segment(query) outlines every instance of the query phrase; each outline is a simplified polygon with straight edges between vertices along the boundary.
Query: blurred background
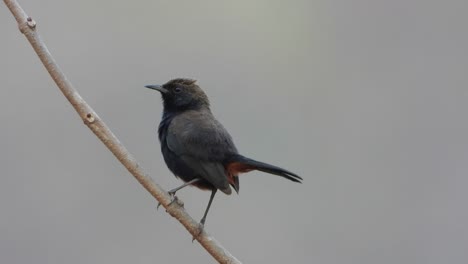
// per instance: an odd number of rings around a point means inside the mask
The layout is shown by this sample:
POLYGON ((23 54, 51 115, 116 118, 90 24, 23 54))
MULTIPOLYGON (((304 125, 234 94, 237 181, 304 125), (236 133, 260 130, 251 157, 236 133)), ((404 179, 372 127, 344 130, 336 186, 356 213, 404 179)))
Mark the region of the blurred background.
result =
MULTIPOLYGON (((468 1, 399 0, 395 1, 345 0, 283 1, 59 1, 55 0, 33 1, 23 0, 22 6, 38 23, 38 30, 55 58, 79 92, 97 112, 156 182, 168 190, 182 183, 171 175, 163 161, 156 133, 162 110, 159 94, 144 88, 145 84, 163 83, 174 77, 194 77, 211 98, 213 111, 233 136, 240 151, 247 156, 291 169, 305 179, 302 186, 271 175, 254 172, 242 176, 240 195, 217 195, 207 221, 207 230, 240 260, 251 263, 468 263, 468 121, 468 58, 468 1)), ((213 259, 189 235, 182 226, 162 210, 156 211, 156 202, 120 164, 82 122, 57 88, 26 40, 17 29, 16 22, 2 2, 0 9, 0 124, 0 263, 214 263, 213 259)), ((190 187, 177 194, 195 219, 200 219, 210 194, 190 187)))

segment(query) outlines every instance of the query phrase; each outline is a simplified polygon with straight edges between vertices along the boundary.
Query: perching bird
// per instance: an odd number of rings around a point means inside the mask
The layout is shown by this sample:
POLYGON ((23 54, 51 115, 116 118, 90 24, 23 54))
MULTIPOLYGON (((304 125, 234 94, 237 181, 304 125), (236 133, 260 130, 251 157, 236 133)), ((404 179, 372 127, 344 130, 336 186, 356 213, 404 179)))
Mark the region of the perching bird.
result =
POLYGON ((298 183, 302 178, 295 174, 284 169, 265 163, 250 159, 239 154, 229 134, 223 126, 216 120, 211 112, 208 97, 197 84, 195 80, 178 78, 170 81, 163 85, 150 85, 144 86, 161 92, 164 108, 162 119, 159 125, 158 131, 162 154, 168 167, 176 177, 180 178, 186 183, 168 192, 173 197, 177 191, 186 186, 191 185, 202 189, 211 190, 211 196, 204 214, 200 222, 200 232, 201 234, 209 210, 214 197, 218 189, 228 195, 232 193, 231 186, 239 193, 239 174, 248 172, 252 170, 257 170, 280 176, 298 183))

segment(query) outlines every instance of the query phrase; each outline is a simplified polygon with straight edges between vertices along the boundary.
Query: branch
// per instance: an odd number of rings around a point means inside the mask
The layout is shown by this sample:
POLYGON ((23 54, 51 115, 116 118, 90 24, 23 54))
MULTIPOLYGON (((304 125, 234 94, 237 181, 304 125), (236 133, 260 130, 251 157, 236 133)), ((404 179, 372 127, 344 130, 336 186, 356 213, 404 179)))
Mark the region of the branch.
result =
POLYGON ((181 201, 170 204, 171 199, 167 192, 154 182, 142 169, 134 158, 99 117, 96 113, 81 97, 72 85, 53 58, 42 40, 36 30, 36 22, 29 17, 15 0, 3 0, 17 21, 20 30, 25 36, 30 43, 45 67, 61 91, 74 108, 83 121, 136 179, 151 195, 165 207, 167 212, 181 223, 209 253, 220 263, 242 263, 232 255, 218 242, 211 236, 205 232, 197 236, 198 232, 198 222, 193 219, 185 210, 181 201))

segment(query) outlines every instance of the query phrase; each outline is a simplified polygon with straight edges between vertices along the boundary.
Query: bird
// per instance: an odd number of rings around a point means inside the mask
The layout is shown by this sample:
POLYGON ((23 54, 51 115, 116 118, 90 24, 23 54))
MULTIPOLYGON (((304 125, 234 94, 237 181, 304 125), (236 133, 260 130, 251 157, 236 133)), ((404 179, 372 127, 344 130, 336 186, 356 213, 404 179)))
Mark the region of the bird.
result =
POLYGON ((221 123, 215 118, 210 109, 210 102, 206 94, 193 79, 183 78, 175 78, 162 85, 145 85, 146 88, 152 89, 161 93, 163 105, 162 117, 158 129, 158 135, 164 160, 170 171, 185 183, 167 192, 171 195, 171 204, 176 198, 175 193, 186 186, 192 186, 211 191, 209 201, 202 218, 199 223, 199 234, 202 233, 209 209, 218 190, 230 196, 233 188, 239 194, 239 174, 256 170, 283 177, 294 182, 300 183, 303 179, 296 174, 282 168, 252 159, 239 154, 231 136, 221 123))

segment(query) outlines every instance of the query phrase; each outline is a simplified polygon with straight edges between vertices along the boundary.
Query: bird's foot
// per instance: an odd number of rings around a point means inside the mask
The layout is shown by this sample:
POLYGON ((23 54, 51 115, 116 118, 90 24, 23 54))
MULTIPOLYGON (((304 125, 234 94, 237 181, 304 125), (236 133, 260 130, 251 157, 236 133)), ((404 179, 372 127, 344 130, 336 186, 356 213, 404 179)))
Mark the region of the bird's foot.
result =
POLYGON ((192 242, 203 233, 204 229, 204 223, 199 222, 201 223, 198 224, 197 231, 196 235, 193 236, 192 241, 192 242))
MULTIPOLYGON (((170 206, 172 203, 177 202, 178 202, 178 199, 176 195, 175 197, 175 193, 177 192, 169 191, 168 194, 170 195, 171 199, 171 201, 169 202, 167 206, 170 206)), ((157 210, 158 210, 161 205, 160 201, 159 203, 158 201, 157 210)))

